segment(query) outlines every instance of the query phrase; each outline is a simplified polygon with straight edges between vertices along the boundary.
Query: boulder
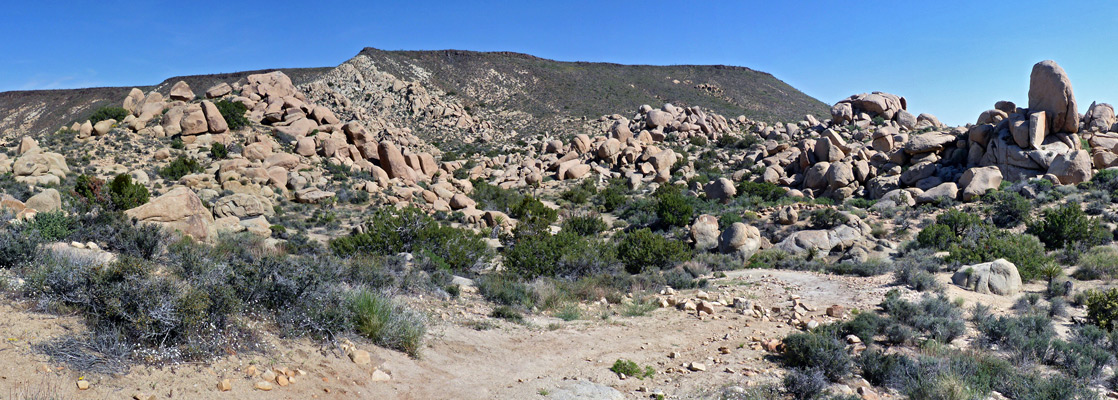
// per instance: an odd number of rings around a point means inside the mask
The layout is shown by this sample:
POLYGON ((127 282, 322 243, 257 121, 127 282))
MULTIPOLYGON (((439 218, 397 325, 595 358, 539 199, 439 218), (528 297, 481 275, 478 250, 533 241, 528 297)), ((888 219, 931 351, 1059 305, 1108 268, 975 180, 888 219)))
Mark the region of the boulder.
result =
POLYGON ((236 193, 216 200, 213 205, 213 213, 216 218, 234 217, 241 218, 247 218, 265 215, 272 215, 274 212, 271 202, 260 197, 242 193, 236 193))
POLYGON ((660 110, 652 110, 647 113, 646 118, 646 126, 650 129, 654 129, 669 126, 674 119, 670 113, 660 110))
POLYGON ((153 223, 168 229, 178 230, 198 240, 206 240, 213 236, 214 225, 213 213, 204 206, 200 198, 189 188, 180 186, 159 197, 154 198, 148 203, 124 212, 127 216, 138 220, 144 223, 153 223))
POLYGON ((774 220, 778 223, 782 225, 790 225, 795 224, 798 220, 798 211, 794 208, 790 206, 783 207, 774 214, 774 220))
POLYGON ((29 151, 33 149, 38 148, 38 142, 34 139, 28 136, 24 136, 21 140, 19 145, 17 149, 17 154, 22 155, 29 151))
POLYGON ((958 182, 958 186, 962 187, 962 200, 969 202, 980 196, 984 195, 989 190, 995 190, 999 188, 1003 179, 1002 174, 999 168, 995 166, 969 168, 963 173, 958 182))
POLYGON ((953 200, 957 198, 958 190, 956 182, 947 182, 938 185, 916 196, 916 201, 921 204, 937 202, 943 199, 953 200))
POLYGON ((733 198, 737 194, 736 189, 732 181, 723 177, 709 183, 704 187, 704 191, 708 199, 717 200, 723 202, 727 202, 733 198))
POLYGON ((960 267, 952 277, 953 283, 966 289, 985 294, 993 294, 1006 296, 1018 293, 1022 286, 1022 280, 1015 265, 1004 259, 998 259, 990 262, 960 267))
POLYGON ((1070 80, 1067 74, 1055 61, 1047 60, 1035 64, 1030 75, 1029 102, 1028 108, 1031 112, 1046 111, 1047 125, 1050 131, 1057 133, 1077 133, 1079 128, 1079 116, 1070 80))
POLYGON ((1084 117, 1085 118, 1084 125, 1085 129, 1105 132, 1109 131, 1116 121, 1114 109, 1110 104, 1104 103, 1097 103, 1093 102, 1088 109, 1084 117))
POLYGON ((194 99, 195 95, 192 91, 189 85, 184 81, 179 81, 173 85, 168 96, 173 100, 186 101, 190 101, 194 99))
POLYGON ((1022 148, 1040 149, 1048 132, 1046 113, 1047 112, 1041 111, 1030 114, 1029 119, 1029 126, 1027 138, 1028 147, 1024 147, 1022 148))
POLYGON ((950 134, 937 132, 916 135, 909 140, 905 145, 905 152, 912 154, 918 154, 943 150, 944 146, 955 141, 956 137, 950 134))
POLYGON ((411 180, 412 178, 407 166, 406 161, 402 154, 395 144, 386 140, 381 142, 378 147, 378 154, 380 158, 380 165, 391 178, 397 178, 411 180))
POLYGON ((225 133, 228 129, 228 125, 224 118, 215 104, 208 100, 204 100, 201 104, 208 126, 208 132, 213 133, 225 133))
POLYGON ((25 202, 25 206, 39 212, 47 212, 60 210, 62 205, 60 193, 55 189, 51 188, 43 190, 43 191, 31 197, 25 202))
POLYGON ((461 193, 456 193, 450 198, 449 205, 453 210, 457 210, 474 207, 476 206, 476 201, 461 193))
POLYGON ((201 104, 189 104, 183 110, 183 114, 180 121, 181 135, 196 135, 206 133, 209 129, 209 124, 205 113, 201 104))
POLYGON ((112 129, 117 122, 116 120, 112 119, 109 119, 100 121, 93 125, 92 133, 96 136, 102 136, 108 134, 112 129))
POLYGON ((719 246, 719 227, 717 218, 708 214, 703 214, 697 218, 690 228, 690 234, 696 250, 707 251, 714 249, 719 246))
POLYGON ((221 97, 230 94, 232 91, 232 87, 227 83, 222 82, 222 83, 213 86, 208 89, 205 94, 208 99, 220 98, 221 97))
POLYGON ((1047 173, 1053 175, 1058 179, 1060 183, 1065 185, 1072 184, 1076 184, 1090 180, 1093 175, 1092 164, 1092 156, 1085 150, 1080 150, 1058 155, 1053 159, 1047 173))
POLYGON ((723 253, 739 255, 744 260, 748 260, 760 248, 761 240, 761 236, 759 230, 755 227, 739 222, 735 222, 722 233, 719 238, 719 250, 723 253))

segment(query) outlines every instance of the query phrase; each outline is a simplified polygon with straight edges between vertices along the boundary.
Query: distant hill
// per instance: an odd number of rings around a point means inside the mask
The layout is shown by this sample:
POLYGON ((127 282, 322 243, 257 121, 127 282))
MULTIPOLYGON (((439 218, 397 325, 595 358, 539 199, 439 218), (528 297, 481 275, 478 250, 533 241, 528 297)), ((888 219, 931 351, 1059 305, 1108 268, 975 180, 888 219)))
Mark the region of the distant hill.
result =
MULTIPOLYGON (((65 125, 85 119, 97 108, 109 105, 119 106, 130 90, 135 87, 145 91, 156 90, 166 95, 175 82, 186 81, 199 96, 208 88, 220 82, 232 82, 251 74, 274 71, 270 69, 217 74, 184 76, 169 78, 158 84, 145 86, 111 87, 0 92, 0 132, 5 137, 22 134, 31 134, 36 135, 54 131, 65 125)), ((301 68, 281 69, 297 84, 314 79, 332 68, 301 68)))
MULTIPOLYGON (((608 63, 562 62, 512 52, 481 52, 454 50, 424 51, 387 51, 366 47, 358 54, 370 59, 377 69, 408 81, 420 81, 460 100, 462 104, 477 110, 502 110, 528 114, 546 126, 554 126, 562 120, 598 117, 614 113, 632 114, 640 104, 648 104, 657 107, 668 102, 682 106, 699 106, 731 118, 740 115, 763 121, 799 121, 806 113, 826 118, 830 107, 769 74, 743 67, 682 65, 672 66, 626 65, 608 63)), ((96 88, 1 92, 0 97, 0 133, 9 138, 17 135, 46 133, 84 119, 98 107, 120 104, 131 87, 103 87, 96 88)), ((165 94, 176 81, 185 80, 198 95, 218 82, 233 82, 248 75, 273 70, 259 70, 230 73, 173 77, 153 86, 135 86, 145 91, 157 90, 165 94)), ((298 85, 318 80, 335 67, 282 69, 298 85)))
POLYGON ((554 114, 591 118, 614 113, 632 113, 641 103, 657 107, 666 102, 687 106, 698 105, 729 117, 741 115, 765 121, 798 121, 808 114, 824 117, 829 115, 829 106, 805 94, 770 74, 743 67, 686 65, 660 66, 556 61, 513 52, 481 52, 454 50, 424 51, 388 51, 366 47, 360 54, 371 58, 379 69, 406 80, 427 80, 446 92, 453 93, 489 107, 520 110, 539 118, 554 114), (431 74, 426 77, 416 76, 420 73, 431 74))

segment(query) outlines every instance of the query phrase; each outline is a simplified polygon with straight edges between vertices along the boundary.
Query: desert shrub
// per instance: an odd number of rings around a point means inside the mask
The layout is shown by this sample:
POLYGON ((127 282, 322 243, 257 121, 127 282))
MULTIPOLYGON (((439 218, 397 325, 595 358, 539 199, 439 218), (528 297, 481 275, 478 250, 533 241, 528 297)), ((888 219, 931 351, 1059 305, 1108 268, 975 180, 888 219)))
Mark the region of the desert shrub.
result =
POLYGON ((471 198, 477 202, 477 208, 481 210, 489 210, 500 211, 511 215, 511 209, 523 200, 523 195, 514 190, 504 189, 480 179, 476 179, 471 181, 474 188, 471 198))
POLYGON ((190 158, 180 156, 164 167, 158 170, 159 175, 170 181, 177 181, 187 175, 197 173, 202 171, 202 167, 197 160, 190 158))
POLYGON ((950 251, 947 262, 957 262, 961 264, 971 264, 992 261, 1001 257, 1016 265, 1022 278, 1027 281, 1040 277, 1045 269, 1053 263, 1053 259, 1046 254, 1044 247, 1037 237, 1026 234, 1016 234, 986 225, 979 224, 967 227, 963 234, 956 236, 956 242, 945 248, 936 249, 950 251))
POLYGON ((425 318, 419 313, 414 311, 384 295, 366 290, 358 292, 353 298, 351 305, 355 320, 355 324, 357 332, 371 339, 377 345, 402 351, 414 357, 418 355, 426 329, 425 318))
POLYGON ((454 271, 465 271, 477 264, 486 262, 492 257, 492 253, 482 236, 469 230, 440 225, 437 221, 419 209, 411 208, 396 210, 389 208, 379 208, 364 226, 364 232, 354 232, 347 236, 336 238, 329 242, 329 246, 337 255, 346 256, 365 254, 386 256, 404 252, 427 255, 436 258, 454 271))
POLYGON ((1020 316, 990 316, 982 320, 976 321, 976 327, 980 334, 977 343, 982 346, 988 346, 997 345, 1000 349, 1008 351, 1012 354, 1015 362, 1034 362, 1043 359, 1048 352, 1051 340, 1055 337, 1055 332, 1047 315, 1035 314, 1020 316))
POLYGON ((874 343, 874 337, 880 333, 886 324, 887 320, 875 313, 871 312, 860 312, 848 321, 842 323, 838 331, 845 335, 852 335, 856 336, 868 345, 874 343))
POLYGON ((586 179, 579 184, 559 194, 561 198, 575 204, 585 204, 593 196, 598 192, 593 180, 586 179))
POLYGON ((527 279, 533 279, 540 276, 556 276, 574 278, 612 270, 617 263, 616 251, 610 242, 581 236, 573 230, 564 230, 552 236, 546 229, 532 229, 531 225, 518 226, 514 232, 514 238, 505 251, 504 264, 509 271, 527 279))
POLYGON ((875 203, 876 205, 876 200, 869 199, 857 197, 852 198, 848 199, 843 204, 856 208, 865 209, 870 209, 875 203))
POLYGON ((229 152, 226 146, 223 143, 217 142, 212 143, 210 148, 209 153, 212 158, 216 160, 225 159, 228 155, 229 152))
POLYGON ((1092 343, 1072 342, 1066 342, 1062 340, 1055 340, 1050 343, 1052 353, 1050 363, 1054 365, 1072 378, 1084 380, 1092 380, 1098 378, 1104 368, 1112 359, 1113 355, 1104 348, 1096 346, 1092 343))
POLYGON ((150 195, 147 189, 141 184, 132 182, 131 176, 127 174, 118 174, 109 185, 109 198, 115 210, 126 210, 134 208, 144 204, 148 202, 150 195))
POLYGON ((120 253, 134 257, 150 260, 159 254, 167 240, 167 236, 159 226, 152 224, 138 224, 119 211, 103 211, 74 215, 75 224, 70 239, 82 242, 91 242, 100 243, 107 250, 120 253))
POLYGON ((861 376, 874 386, 884 386, 897 380, 897 372, 914 369, 913 361, 909 358, 900 354, 886 354, 877 348, 870 348, 863 352, 854 359, 855 363, 861 371, 861 376))
POLYGON ((1009 191, 996 191, 990 198, 992 205, 990 217, 995 226, 1002 228, 1012 228, 1028 221, 1032 207, 1031 203, 1018 193, 1009 191))
POLYGON ((820 329, 821 330, 801 333, 794 333, 784 338, 783 342, 785 349, 783 356, 783 362, 786 367, 795 368, 817 368, 831 381, 838 382, 849 374, 852 364, 852 360, 843 343, 830 332, 820 329))
POLYGON ((75 220, 62 211, 54 211, 50 212, 44 212, 35 214, 34 218, 25 222, 22 227, 26 234, 37 234, 38 237, 46 241, 58 241, 67 237, 72 233, 75 224, 75 220))
POLYGON ((849 217, 836 209, 829 207, 824 207, 812 211, 810 215, 810 223, 813 229, 830 229, 848 222, 849 217))
POLYGON ((627 196, 628 190, 625 181, 621 179, 615 179, 610 181, 607 187, 598 192, 595 198, 595 202, 601 205, 606 212, 611 212, 619 208, 628 201, 627 196))
POLYGON ((524 196, 521 200, 512 207, 509 211, 510 216, 519 220, 519 224, 540 225, 548 225, 557 221, 558 217, 558 211, 546 206, 540 201, 530 196, 524 196))
POLYGON ((739 197, 743 197, 756 198, 763 202, 771 203, 776 202, 785 195, 786 190, 778 185, 765 182, 761 182, 743 181, 737 186, 739 197))
POLYGON ((1112 234, 1103 227, 1097 218, 1091 218, 1086 215, 1078 203, 1066 203, 1065 205, 1044 211, 1042 218, 1028 225, 1027 232, 1036 236, 1050 249, 1060 249, 1072 244, 1081 249, 1086 249, 1098 245, 1109 243, 1112 239, 1112 234))
POLYGON ((1087 298, 1086 302, 1087 312, 1087 317, 1089 321, 1107 330, 1113 329, 1118 318, 1118 288, 1103 290, 1092 290, 1087 292, 1087 298))
POLYGON ((172 138, 170 146, 172 149, 181 150, 185 149, 185 144, 181 137, 176 135, 172 138))
POLYGON ((567 218, 562 225, 562 230, 566 231, 570 231, 582 236, 594 236, 608 229, 607 225, 599 215, 593 214, 586 214, 584 215, 578 215, 567 218))
POLYGON ((889 263, 879 259, 871 259, 863 261, 846 260, 832 264, 827 267, 827 271, 833 274, 866 277, 881 275, 889 272, 893 270, 893 266, 889 263))
POLYGON ((527 308, 531 308, 536 302, 536 295, 526 284, 508 276, 498 275, 487 275, 482 277, 477 281, 479 292, 486 300, 499 304, 527 308))
POLYGON ((1111 279, 1118 277, 1118 249, 1111 246, 1098 246, 1091 249, 1079 258, 1079 269, 1075 272, 1075 277, 1082 280, 1111 279))
POLYGON ((227 100, 221 100, 214 103, 226 122, 230 130, 236 130, 249 125, 249 121, 245 114, 248 110, 246 106, 240 102, 234 102, 227 100))
MULTIPOLYGON (((928 249, 917 250, 906 252, 903 256, 894 261, 894 271, 895 281, 899 284, 906 285, 913 289, 921 292, 930 290, 937 291, 943 289, 943 285, 939 282, 933 274, 940 271, 941 263, 934 255, 932 251, 928 249)), ((942 228, 947 226, 940 225, 942 228)))
POLYGON ((675 226, 682 227, 688 225, 691 221, 694 211, 693 207, 682 193, 679 187, 672 185, 663 185, 658 188, 654 194, 655 200, 656 215, 661 222, 668 226, 675 226))
POLYGON ((646 378, 651 377, 655 374, 655 370, 651 366, 647 366, 643 369, 636 363, 630 360, 624 359, 619 359, 610 367, 610 371, 620 375, 624 375, 630 377, 635 377, 642 380, 646 378))
POLYGON ((35 232, 29 231, 25 232, 10 227, 0 231, 0 267, 5 268, 11 268, 23 265, 31 262, 37 259, 40 253, 40 245, 44 241, 35 232))
POLYGON ((75 179, 74 191, 77 196, 92 204, 103 204, 108 201, 103 192, 104 181, 98 178, 82 174, 75 179))
POLYGON ((517 323, 524 323, 524 317, 521 312, 510 306, 505 305, 501 305, 494 308, 490 314, 490 317, 502 319, 517 323))
POLYGON ((783 380, 783 384, 785 391, 792 395, 796 400, 805 400, 814 399, 822 395, 829 383, 821 370, 817 368, 792 368, 786 374, 783 380))
POLYGON ((647 268, 660 269, 666 269, 675 263, 688 260, 691 256, 690 249, 682 242, 669 240, 662 236, 652 232, 646 228, 623 234, 618 247, 618 257, 629 273, 636 274, 640 273, 647 268))
POLYGON ((962 317, 962 311, 943 295, 935 296, 925 295, 920 302, 916 303, 909 302, 900 298, 898 292, 889 292, 881 305, 882 309, 897 321, 925 334, 930 338, 942 343, 949 343, 965 332, 965 324, 962 317))
POLYGON ((129 111, 121 107, 109 106, 105 106, 96 110, 90 115, 89 119, 91 123, 95 124, 101 121, 112 119, 121 122, 131 113, 129 111))
POLYGON ((933 224, 921 230, 917 235, 915 244, 919 247, 944 250, 950 248, 950 246, 958 242, 959 238, 951 227, 941 224, 933 224))

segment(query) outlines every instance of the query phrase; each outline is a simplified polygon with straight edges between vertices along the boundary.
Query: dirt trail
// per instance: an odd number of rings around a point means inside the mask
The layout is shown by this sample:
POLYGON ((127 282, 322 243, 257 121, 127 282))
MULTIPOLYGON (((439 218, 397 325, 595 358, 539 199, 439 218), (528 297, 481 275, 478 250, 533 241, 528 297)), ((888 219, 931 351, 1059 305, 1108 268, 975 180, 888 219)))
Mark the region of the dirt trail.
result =
MULTIPOLYGON (((391 382, 371 382, 371 367, 359 367, 337 352, 306 340, 269 340, 275 350, 263 355, 232 356, 212 364, 156 368, 137 365, 125 377, 87 376, 94 386, 85 392, 76 390, 77 373, 54 365, 31 349, 31 344, 81 328, 80 319, 31 313, 6 304, 0 311, 0 331, 6 339, 0 347, 0 400, 39 387, 68 398, 128 398, 137 392, 157 394, 159 398, 222 399, 390 398, 399 399, 503 399, 542 398, 569 379, 594 382, 615 388, 629 398, 644 398, 656 390, 675 398, 691 398, 730 384, 741 385, 778 379, 775 366, 763 350, 753 348, 753 339, 780 338, 793 329, 782 320, 764 321, 720 305, 714 315, 701 317, 672 308, 656 309, 644 316, 599 318, 596 311, 583 312, 592 319, 567 322, 544 316, 530 317, 524 325, 498 321, 495 328, 476 331, 469 322, 486 320, 487 306, 473 293, 443 305, 431 303, 434 318, 420 359, 412 359, 401 353, 360 344, 385 362, 379 368, 391 374, 391 382), (251 363, 266 366, 298 368, 308 371, 291 385, 266 392, 252 390, 253 382, 240 372, 251 363), (658 373, 649 379, 621 379, 608 368, 620 357, 653 367, 658 373), (225 377, 233 382, 232 392, 218 392, 215 385, 225 377), (706 371, 690 372, 685 365, 692 362, 705 364, 706 371), (53 370, 47 374, 38 369, 47 364, 53 370)), ((805 315, 824 323, 832 319, 823 314, 827 306, 838 303, 849 309, 872 309, 890 288, 891 277, 854 278, 793 271, 751 270, 731 272, 704 291, 721 298, 745 297, 766 308, 785 306, 792 294, 813 309, 805 315)), ((679 299, 694 298, 696 290, 677 292, 679 299)), ((623 305, 611 305, 619 313, 623 305)))

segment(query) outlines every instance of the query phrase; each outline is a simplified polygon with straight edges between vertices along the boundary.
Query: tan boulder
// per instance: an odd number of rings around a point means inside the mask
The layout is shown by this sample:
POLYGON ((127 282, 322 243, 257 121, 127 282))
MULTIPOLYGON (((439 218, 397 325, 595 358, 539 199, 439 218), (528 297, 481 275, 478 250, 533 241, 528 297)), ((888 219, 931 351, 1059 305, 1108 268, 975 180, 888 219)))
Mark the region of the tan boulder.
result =
POLYGON ((108 119, 100 121, 93 125, 93 134, 96 136, 102 136, 109 133, 117 122, 116 120, 112 119, 108 119))
POLYGON ((971 201, 980 196, 984 195, 989 190, 995 190, 999 188, 1003 179, 1002 174, 999 168, 995 166, 989 166, 987 167, 976 167, 968 169, 963 173, 958 182, 958 187, 962 187, 962 199, 965 201, 971 201))
POLYGON ((1079 128, 1079 115, 1070 80, 1067 74, 1055 61, 1047 60, 1035 64, 1030 75, 1029 102, 1029 107, 1030 112, 1046 111, 1047 125, 1050 131, 1057 133, 1077 133, 1079 128))
POLYGON ((195 96, 188 84, 184 81, 180 81, 175 83, 171 89, 169 95, 172 100, 189 101, 193 100, 195 96))
POLYGON ((60 210, 62 203, 60 194, 57 189, 49 188, 31 197, 25 202, 25 206, 40 212, 47 212, 60 210))
POLYGON ((1092 156, 1085 150, 1079 150, 1063 154, 1057 155, 1053 160, 1048 170, 1048 174, 1054 175, 1058 179, 1060 183, 1065 185, 1082 183, 1090 180, 1093 175, 1092 164, 1092 156))
POLYGON ((148 203, 126 211, 125 214, 142 222, 156 224, 168 229, 178 230, 198 240, 206 240, 213 235, 214 223, 213 213, 203 205, 202 201, 191 189, 184 187, 176 187, 162 196, 156 197, 148 203))
POLYGON ((232 87, 227 83, 222 82, 207 89, 205 94, 208 99, 220 98, 221 97, 230 94, 232 91, 232 87))
POLYGON ((17 154, 22 155, 29 151, 33 149, 38 148, 38 142, 34 139, 28 136, 24 136, 21 140, 19 145, 17 149, 17 154))
POLYGON ((380 165, 391 178, 411 179, 405 158, 398 148, 391 141, 381 141, 378 147, 378 152, 380 159, 380 165))
POLYGON ((189 104, 183 109, 183 113, 180 125, 182 135, 196 135, 206 133, 209 129, 209 125, 204 111, 202 105, 198 104, 189 104))
POLYGON ((228 125, 224 118, 215 104, 208 100, 204 100, 201 104, 207 123, 209 132, 214 133, 225 133, 228 129, 228 125))

